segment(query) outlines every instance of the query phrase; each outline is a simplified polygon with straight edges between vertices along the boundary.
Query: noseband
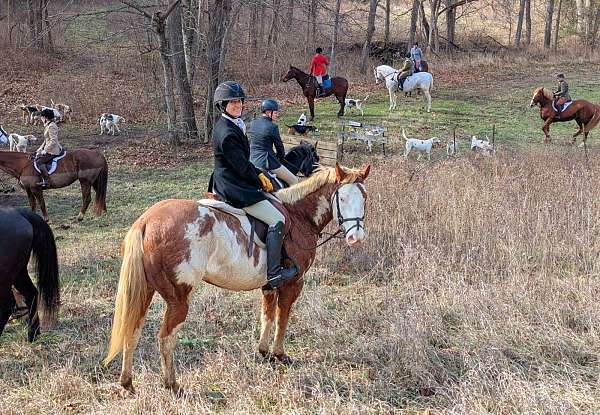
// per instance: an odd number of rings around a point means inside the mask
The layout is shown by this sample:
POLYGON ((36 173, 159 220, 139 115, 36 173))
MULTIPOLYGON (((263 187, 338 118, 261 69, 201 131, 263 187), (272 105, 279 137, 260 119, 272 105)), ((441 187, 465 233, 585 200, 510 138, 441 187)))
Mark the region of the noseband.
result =
MULTIPOLYGON (((364 213, 362 217, 344 218, 341 213, 339 201, 339 191, 342 186, 349 184, 356 184, 354 183, 347 183, 341 185, 337 187, 332 197, 332 201, 335 196, 336 209, 337 213, 337 219, 339 227, 339 232, 343 232, 345 237, 352 229, 357 228, 357 230, 364 229, 364 213), (355 222, 350 228, 346 230, 342 225, 346 222, 355 222)), ((363 194, 365 197, 365 192, 360 183, 356 183, 363 194)), ((333 204, 333 202, 330 203, 333 204)))

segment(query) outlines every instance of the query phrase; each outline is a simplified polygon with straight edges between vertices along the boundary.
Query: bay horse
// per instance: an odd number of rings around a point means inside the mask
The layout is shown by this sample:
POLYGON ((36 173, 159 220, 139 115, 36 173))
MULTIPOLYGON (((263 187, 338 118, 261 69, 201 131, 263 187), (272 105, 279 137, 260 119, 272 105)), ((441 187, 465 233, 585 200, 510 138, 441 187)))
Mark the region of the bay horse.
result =
MULTIPOLYGON (((98 151, 87 149, 77 149, 67 152, 66 156, 59 161, 56 171, 50 175, 49 184, 49 189, 61 188, 71 185, 74 181, 79 180, 82 193, 82 205, 76 220, 81 221, 91 201, 91 187, 95 192, 95 198, 93 208, 98 217, 106 212, 106 197, 108 177, 108 166, 104 155, 98 151)), ((0 169, 18 179, 19 183, 27 193, 30 208, 35 211, 38 202, 45 221, 49 220, 42 189, 38 184, 40 177, 34 167, 30 154, 15 152, 5 152, 0 152, 0 169)))
MULTIPOLYGON (((315 77, 302 71, 300 69, 290 65, 288 72, 281 78, 281 81, 286 82, 292 79, 295 79, 301 87, 308 102, 310 113, 310 120, 314 120, 314 101, 316 97, 316 90, 317 82, 315 77)), ((342 77, 331 77, 332 87, 324 91, 324 95, 317 97, 320 98, 324 98, 334 94, 340 105, 340 109, 337 114, 339 118, 344 115, 345 101, 348 89, 348 81, 342 77)))
POLYGON ((540 87, 534 90, 532 99, 530 103, 530 107, 540 105, 540 117, 544 122, 542 129, 545 135, 544 143, 549 143, 551 140, 549 130, 550 125, 555 122, 562 122, 575 120, 580 129, 572 136, 571 144, 574 144, 577 136, 583 133, 583 142, 585 145, 590 131, 596 127, 600 121, 600 106, 599 106, 583 99, 575 100, 561 113, 560 118, 557 118, 557 112, 553 107, 553 94, 550 90, 540 87))
POLYGON ((274 194, 282 203, 281 210, 287 214, 284 244, 286 253, 300 269, 299 275, 276 290, 266 290, 266 250, 255 245, 247 250, 249 238, 235 217, 221 211, 205 206, 194 200, 164 200, 149 208, 137 219, 128 232, 122 245, 123 260, 121 268, 109 349, 103 365, 113 360, 118 353, 123 352, 122 367, 119 383, 127 390, 133 393, 132 378, 133 354, 140 338, 146 313, 156 290, 166 302, 166 309, 158 337, 164 385, 176 393, 182 392, 175 378, 173 355, 177 340, 177 333, 187 316, 192 292, 203 281, 228 290, 245 291, 263 288, 260 342, 257 349, 264 356, 270 356, 269 345, 270 332, 275 321, 276 327, 272 355, 283 362, 289 361, 283 345, 291 307, 301 292, 303 285, 303 276, 314 260, 319 234, 331 220, 335 219, 349 246, 357 245, 365 238, 364 225, 364 207, 367 195, 363 182, 369 174, 370 166, 353 170, 336 164, 336 168, 323 168, 296 185, 278 191, 274 194))
MULTIPOLYGON (((374 68, 375 83, 377 84, 381 81, 384 81, 389 93, 389 100, 390 102, 389 111, 391 111, 397 107, 397 99, 396 94, 399 90, 399 84, 397 79, 399 71, 388 65, 380 65, 374 68)), ((427 112, 431 112, 431 98, 430 91, 433 86, 433 76, 427 72, 417 72, 404 80, 403 91, 408 92, 415 90, 419 90, 423 93, 427 112)))
POLYGON ((8 208, 0 207, 0 272, 0 336, 16 304, 12 289, 13 285, 24 298, 28 311, 28 341, 33 342, 40 332, 38 310, 38 289, 41 301, 42 308, 47 319, 53 320, 59 306, 59 285, 57 253, 54 236, 48 224, 39 216, 35 213, 23 208, 8 208), (38 288, 33 284, 28 273, 28 262, 33 255, 38 278, 38 288))

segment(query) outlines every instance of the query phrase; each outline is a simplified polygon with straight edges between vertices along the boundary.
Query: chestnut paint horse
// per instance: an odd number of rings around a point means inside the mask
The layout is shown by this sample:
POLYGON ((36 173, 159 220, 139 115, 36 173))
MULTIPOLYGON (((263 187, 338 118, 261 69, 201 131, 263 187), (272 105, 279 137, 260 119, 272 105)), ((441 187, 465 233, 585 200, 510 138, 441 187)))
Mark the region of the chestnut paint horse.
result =
POLYGON ((540 105, 540 117, 544 122, 542 129, 545 135, 544 143, 550 142, 549 128, 552 123, 557 122, 562 122, 575 120, 580 129, 573 135, 571 144, 574 144, 577 136, 583 133, 583 139, 584 145, 587 140, 588 135, 591 130, 597 126, 600 121, 600 106, 585 100, 575 100, 561 113, 560 118, 556 118, 557 114, 552 105, 553 99, 553 93, 549 90, 541 87, 534 90, 532 99, 530 103, 530 107, 540 105))
MULTIPOLYGON (((295 67, 290 65, 288 72, 280 79, 284 82, 295 79, 301 87, 308 102, 310 113, 310 120, 314 120, 314 101, 316 97, 316 88, 317 82, 315 77, 306 73, 295 67)), ((331 77, 332 87, 326 90, 324 95, 317 97, 320 98, 324 98, 334 94, 340 105, 340 109, 337 114, 340 117, 344 115, 345 101, 348 89, 348 81, 342 77, 331 77)))
MULTIPOLYGON (((91 188, 93 187, 96 193, 93 208, 98 217, 106 212, 106 196, 108 176, 108 167, 105 157, 98 151, 87 149, 78 149, 67 152, 66 156, 59 161, 56 171, 49 177, 49 189, 67 187, 76 180, 80 182, 82 194, 82 205, 76 220, 81 221, 91 201, 91 188)), ((42 189, 37 183, 42 179, 34 168, 29 154, 14 152, 0 152, 0 169, 18 179, 19 183, 26 191, 31 209, 35 212, 36 202, 39 203, 43 218, 47 221, 49 220, 42 189)))
MULTIPOLYGON (((166 387, 178 394, 181 390, 175 378, 173 355, 177 340, 177 333, 187 316, 192 292, 203 281, 228 290, 253 290, 266 286, 266 251, 255 244, 249 256, 248 239, 237 218, 221 211, 206 207, 193 200, 165 200, 154 205, 141 215, 129 230, 122 245, 123 259, 115 305, 115 311, 109 348, 104 364, 108 364, 119 352, 123 353, 120 383, 126 390, 133 392, 132 379, 133 354, 140 338, 147 310, 156 290, 166 302, 166 309, 158 337, 164 383, 166 387)), ((370 166, 358 170, 338 166, 321 170, 297 185, 278 191, 275 195, 281 200, 287 215, 284 245, 288 255, 301 270, 296 278, 289 281, 277 290, 263 290, 260 340, 258 350, 264 356, 269 356, 269 342, 271 329, 275 321, 276 329, 272 352, 278 360, 288 361, 283 344, 291 307, 302 290, 303 276, 314 260, 319 234, 334 217, 349 246, 356 245, 364 239, 364 210, 366 191, 363 183, 369 174, 370 166)))

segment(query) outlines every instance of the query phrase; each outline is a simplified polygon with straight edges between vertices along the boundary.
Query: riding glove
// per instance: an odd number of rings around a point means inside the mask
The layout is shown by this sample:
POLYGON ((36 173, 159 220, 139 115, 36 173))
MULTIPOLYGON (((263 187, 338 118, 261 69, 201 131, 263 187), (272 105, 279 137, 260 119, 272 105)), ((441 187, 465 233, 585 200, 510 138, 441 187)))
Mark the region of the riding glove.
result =
POLYGON ((269 192, 269 193, 273 191, 273 186, 271 182, 268 178, 264 173, 260 173, 259 172, 258 177, 261 182, 263 191, 269 192))

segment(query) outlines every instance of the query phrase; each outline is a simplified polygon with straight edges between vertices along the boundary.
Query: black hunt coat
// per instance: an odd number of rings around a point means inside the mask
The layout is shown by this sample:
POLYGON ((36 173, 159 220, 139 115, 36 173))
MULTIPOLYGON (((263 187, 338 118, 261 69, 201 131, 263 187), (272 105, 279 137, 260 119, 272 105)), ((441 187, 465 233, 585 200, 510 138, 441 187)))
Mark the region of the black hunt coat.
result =
POLYGON ((247 138, 238 126, 224 117, 220 117, 213 130, 212 138, 214 155, 214 167, 212 191, 224 199, 235 208, 244 208, 266 199, 266 195, 262 191, 262 185, 258 177, 260 171, 249 161, 250 153, 249 143, 247 138))
POLYGON ((285 158, 285 150, 280 135, 278 126, 269 118, 264 116, 260 116, 252 122, 249 132, 250 136, 250 161, 257 167, 266 170, 274 170, 281 167, 281 163, 285 158), (275 151, 272 149, 275 145, 275 151))

